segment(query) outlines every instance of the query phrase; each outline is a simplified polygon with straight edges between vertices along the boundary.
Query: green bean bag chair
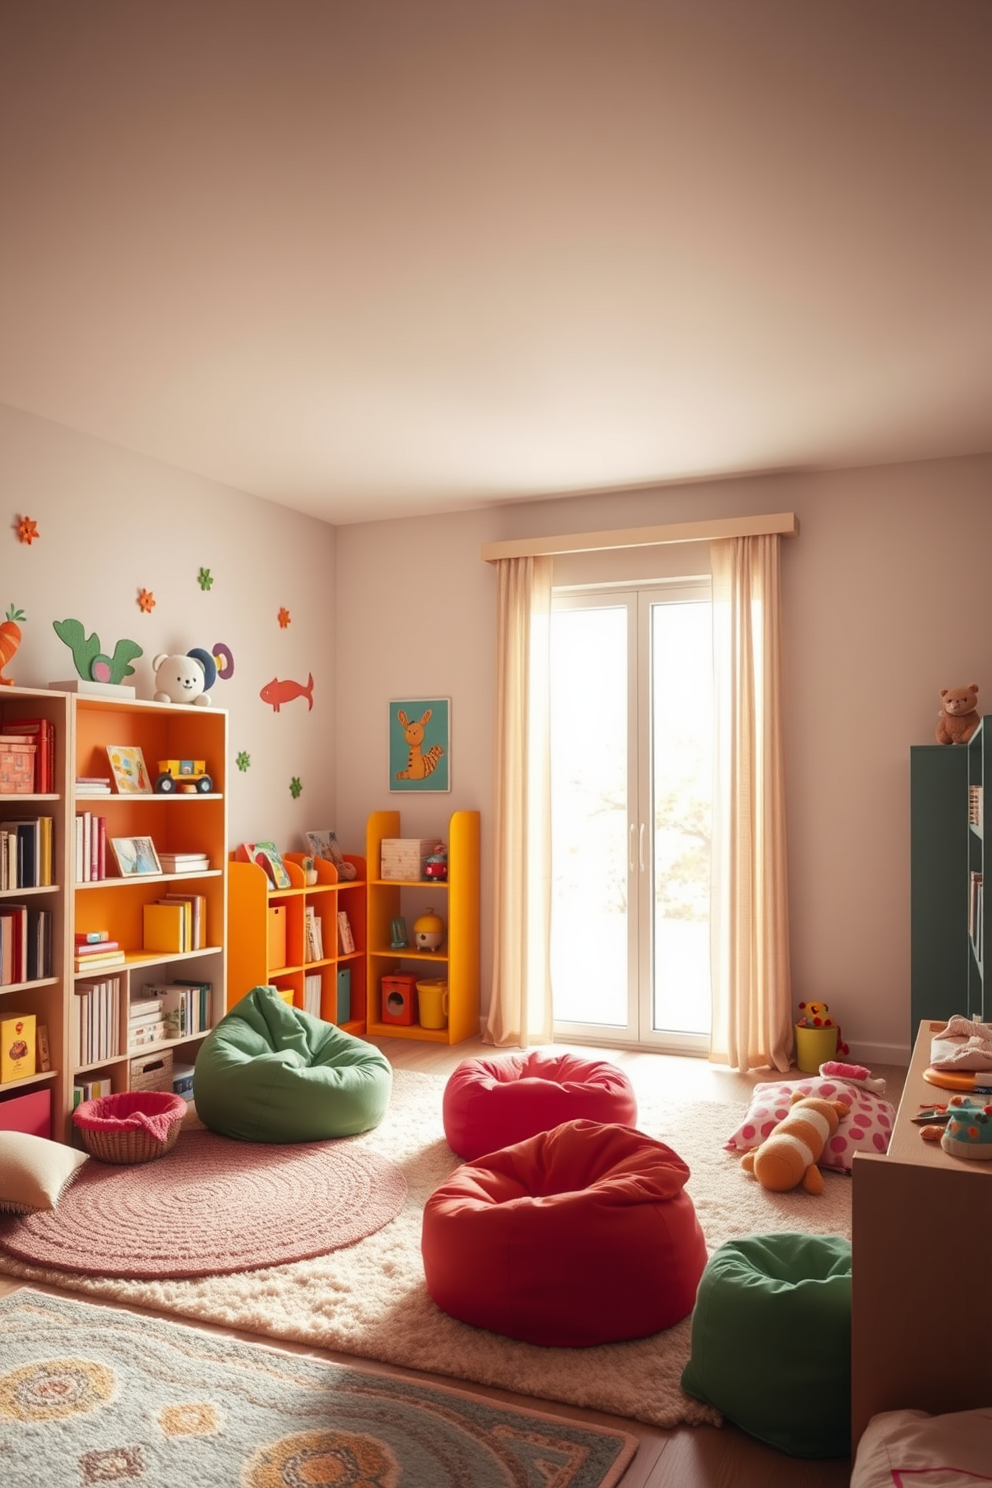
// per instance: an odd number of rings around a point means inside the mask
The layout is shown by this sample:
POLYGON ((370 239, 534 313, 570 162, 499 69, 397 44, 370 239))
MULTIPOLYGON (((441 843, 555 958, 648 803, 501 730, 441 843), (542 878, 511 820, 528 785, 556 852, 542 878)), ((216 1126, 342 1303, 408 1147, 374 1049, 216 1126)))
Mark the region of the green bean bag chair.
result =
POLYGON ((801 1233, 774 1233, 733 1239, 717 1249, 709 1259, 700 1281, 692 1320, 690 1360, 683 1372, 681 1384, 686 1393, 709 1403, 747 1433, 785 1453, 804 1458, 846 1457, 850 1454, 851 1326, 851 1245, 845 1238, 801 1233))
POLYGON ((274 1143, 323 1140, 353 1135, 377 1127, 387 1111, 393 1075, 387 1058, 371 1044, 286 1003, 271 986, 258 986, 241 999, 220 1021, 203 1042, 195 1062, 193 1095, 197 1114, 209 1129, 235 1139, 274 1143))

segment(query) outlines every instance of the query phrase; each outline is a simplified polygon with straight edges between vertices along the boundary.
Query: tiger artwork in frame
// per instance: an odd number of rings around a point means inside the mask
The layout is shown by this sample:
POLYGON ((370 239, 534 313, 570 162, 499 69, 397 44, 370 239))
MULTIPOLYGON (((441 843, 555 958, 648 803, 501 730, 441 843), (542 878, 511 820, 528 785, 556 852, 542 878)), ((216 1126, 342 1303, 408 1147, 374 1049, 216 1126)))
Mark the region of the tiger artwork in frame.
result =
POLYGON ((389 701, 389 791, 396 793, 420 792, 427 793, 449 792, 451 788, 450 724, 451 703, 449 698, 416 698, 389 701))

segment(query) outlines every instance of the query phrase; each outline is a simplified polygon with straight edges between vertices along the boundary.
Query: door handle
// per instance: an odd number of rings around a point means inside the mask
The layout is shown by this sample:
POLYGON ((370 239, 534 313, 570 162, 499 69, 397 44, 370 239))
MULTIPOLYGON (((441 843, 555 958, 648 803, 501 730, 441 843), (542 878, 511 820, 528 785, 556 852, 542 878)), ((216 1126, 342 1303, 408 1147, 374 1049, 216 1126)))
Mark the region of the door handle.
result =
POLYGON ((635 868, 634 841, 635 825, 632 822, 629 827, 629 870, 632 874, 635 868))
POLYGON ((641 822, 639 832, 639 866, 642 874, 645 870, 644 852, 645 830, 645 824, 641 822))

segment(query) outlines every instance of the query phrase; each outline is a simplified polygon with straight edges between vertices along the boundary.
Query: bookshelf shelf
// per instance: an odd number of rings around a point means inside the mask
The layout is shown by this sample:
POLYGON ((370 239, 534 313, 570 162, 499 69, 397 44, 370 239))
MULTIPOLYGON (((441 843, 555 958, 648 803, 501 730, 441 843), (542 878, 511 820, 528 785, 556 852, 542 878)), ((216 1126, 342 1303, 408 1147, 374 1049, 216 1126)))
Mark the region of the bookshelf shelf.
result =
POLYGON ((293 1006, 307 1008, 307 978, 319 978, 319 987, 312 983, 311 1006, 319 999, 320 1017, 358 1036, 366 1032, 366 886, 365 859, 344 853, 357 872, 354 880, 339 879, 333 862, 317 859, 318 882, 307 886, 301 866, 304 854, 289 852, 282 855, 291 884, 276 890, 258 863, 238 861, 234 854, 228 864, 230 905, 228 1007, 258 985, 273 985, 292 996, 293 1006), (320 922, 324 956, 310 962, 306 958, 306 916, 310 910, 320 922), (347 953, 339 948, 337 916, 340 910, 347 914, 355 942, 355 950, 347 953), (348 1016, 339 1020, 338 973, 347 969, 350 980, 348 1016))
POLYGON ((128 1006, 150 973, 161 981, 189 979, 213 984, 213 1020, 223 1014, 226 994, 227 860, 227 714, 223 709, 192 707, 59 691, 11 687, 0 694, 0 726, 28 719, 46 720, 55 737, 50 776, 54 789, 23 796, 0 796, 0 819, 52 818, 52 885, 0 890, 0 916, 8 903, 23 902, 51 912, 51 974, 39 980, 0 987, 0 1009, 32 1014, 47 1027, 52 1070, 0 1085, 0 1128, 3 1102, 26 1085, 50 1085, 52 1092, 52 1136, 72 1141, 73 1087, 99 1070, 115 1092, 129 1089, 132 1059, 184 1045, 190 1060, 205 1031, 128 1051, 128 1006), (106 817, 110 836, 150 836, 159 852, 205 852, 213 867, 203 872, 77 880, 74 844, 77 816, 106 817), (81 776, 110 776, 107 745, 139 746, 151 771, 159 758, 204 758, 216 787, 208 794, 108 794, 75 787, 81 776), (143 951, 143 906, 168 892, 202 895, 211 944, 189 951, 143 951), (84 984, 117 980, 116 1027, 106 1007, 105 1044, 122 1051, 96 1060, 81 1060, 74 1040, 77 991, 84 984), (123 964, 74 969, 76 932, 104 931, 126 951, 123 964))

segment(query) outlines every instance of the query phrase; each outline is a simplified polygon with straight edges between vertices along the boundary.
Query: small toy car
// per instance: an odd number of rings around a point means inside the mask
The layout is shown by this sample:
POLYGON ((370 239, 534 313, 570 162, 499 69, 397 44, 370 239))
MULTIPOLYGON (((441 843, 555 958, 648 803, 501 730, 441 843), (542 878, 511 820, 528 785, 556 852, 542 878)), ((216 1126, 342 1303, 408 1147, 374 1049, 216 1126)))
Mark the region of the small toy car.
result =
POLYGON ((205 761, 192 759, 172 759, 156 761, 159 773, 153 784, 153 790, 157 793, 211 793, 213 789, 212 777, 206 773, 205 761))

